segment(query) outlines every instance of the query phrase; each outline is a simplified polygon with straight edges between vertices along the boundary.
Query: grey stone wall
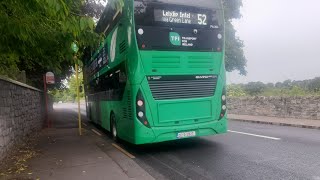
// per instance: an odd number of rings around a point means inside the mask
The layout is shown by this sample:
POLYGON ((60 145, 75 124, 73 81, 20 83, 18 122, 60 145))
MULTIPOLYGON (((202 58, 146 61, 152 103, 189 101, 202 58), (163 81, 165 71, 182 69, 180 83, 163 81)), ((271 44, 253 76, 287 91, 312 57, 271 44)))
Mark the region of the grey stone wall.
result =
POLYGON ((0 161, 4 158, 7 153, 12 149, 14 144, 20 142, 30 133, 38 131, 42 128, 45 116, 44 101, 43 96, 43 92, 39 90, 24 84, 2 77, 0 77, 0 161))
POLYGON ((301 119, 309 119, 320 120, 320 97, 240 97, 242 98, 228 97, 228 111, 230 114, 247 115, 267 116, 274 117, 294 118, 301 119))

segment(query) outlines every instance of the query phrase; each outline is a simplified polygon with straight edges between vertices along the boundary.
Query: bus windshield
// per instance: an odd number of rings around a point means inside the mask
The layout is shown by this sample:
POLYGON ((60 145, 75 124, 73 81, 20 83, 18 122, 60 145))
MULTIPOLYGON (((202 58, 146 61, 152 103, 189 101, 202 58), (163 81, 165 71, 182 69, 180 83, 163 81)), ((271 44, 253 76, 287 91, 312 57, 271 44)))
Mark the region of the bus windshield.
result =
POLYGON ((135 0, 134 4, 135 20, 138 35, 137 36, 138 41, 140 47, 145 47, 142 49, 175 50, 189 50, 210 51, 221 50, 221 45, 216 37, 221 37, 223 19, 221 5, 219 0, 171 0, 135 0), (168 33, 170 37, 168 39, 168 33))

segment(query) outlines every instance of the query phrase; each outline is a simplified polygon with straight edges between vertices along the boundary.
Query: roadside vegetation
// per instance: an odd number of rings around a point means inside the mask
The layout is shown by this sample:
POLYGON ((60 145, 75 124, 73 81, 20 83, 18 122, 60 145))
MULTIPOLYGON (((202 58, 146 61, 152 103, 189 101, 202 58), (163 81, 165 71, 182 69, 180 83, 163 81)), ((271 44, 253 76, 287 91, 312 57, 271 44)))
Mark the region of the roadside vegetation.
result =
POLYGON ((320 96, 320 77, 315 78, 310 80, 296 81, 287 80, 283 82, 271 83, 267 83, 267 84, 260 82, 252 82, 245 84, 234 84, 228 85, 227 89, 229 98, 230 97, 234 97, 257 96, 320 96))
MULTIPOLYGON (((55 88, 49 91, 49 93, 51 96, 53 101, 56 102, 74 102, 76 101, 77 93, 77 89, 76 78, 75 74, 72 74, 69 78, 65 79, 63 83, 62 82, 62 87, 58 88, 55 88)), ((80 99, 84 99, 84 94, 83 77, 82 73, 83 72, 79 73, 80 92, 80 99)))
POLYGON ((56 76, 57 86, 72 74, 72 67, 76 63, 81 64, 80 60, 85 47, 97 45, 103 36, 94 32, 95 25, 94 18, 102 13, 103 9, 99 8, 100 4, 94 0, 15 0, 8 0, 0 2, 0 74, 18 80, 19 74, 23 71, 26 75, 27 83, 38 88, 42 88, 42 75, 49 71, 54 72, 56 76), (79 47, 79 51, 76 59, 74 53, 71 49, 71 45, 75 41, 79 47))

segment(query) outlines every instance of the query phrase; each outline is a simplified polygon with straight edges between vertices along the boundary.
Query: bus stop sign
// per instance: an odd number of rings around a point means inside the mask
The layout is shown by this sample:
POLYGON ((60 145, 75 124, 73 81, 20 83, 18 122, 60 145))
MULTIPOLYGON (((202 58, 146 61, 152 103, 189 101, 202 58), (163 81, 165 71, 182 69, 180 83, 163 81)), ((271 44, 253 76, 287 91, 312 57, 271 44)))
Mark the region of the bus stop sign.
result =
POLYGON ((50 72, 47 72, 46 75, 46 83, 49 84, 55 84, 55 80, 54 73, 50 72))

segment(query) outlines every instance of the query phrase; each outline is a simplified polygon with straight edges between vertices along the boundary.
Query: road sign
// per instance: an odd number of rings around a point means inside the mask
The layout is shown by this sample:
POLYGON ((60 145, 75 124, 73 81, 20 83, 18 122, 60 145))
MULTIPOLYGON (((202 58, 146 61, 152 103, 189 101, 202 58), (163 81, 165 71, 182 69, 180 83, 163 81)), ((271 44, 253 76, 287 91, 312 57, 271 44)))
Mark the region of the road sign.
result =
POLYGON ((77 53, 79 49, 76 43, 74 41, 71 46, 71 50, 72 49, 74 53, 77 53))
POLYGON ((45 76, 46 76, 45 80, 46 78, 46 83, 49 84, 55 84, 55 80, 54 73, 50 72, 47 72, 45 76))

